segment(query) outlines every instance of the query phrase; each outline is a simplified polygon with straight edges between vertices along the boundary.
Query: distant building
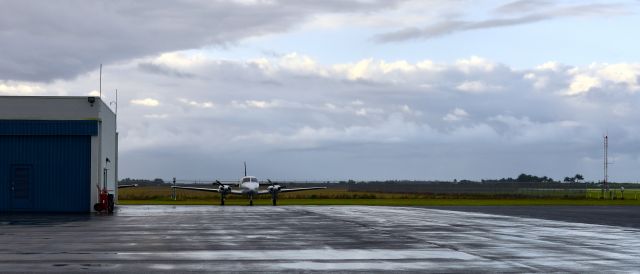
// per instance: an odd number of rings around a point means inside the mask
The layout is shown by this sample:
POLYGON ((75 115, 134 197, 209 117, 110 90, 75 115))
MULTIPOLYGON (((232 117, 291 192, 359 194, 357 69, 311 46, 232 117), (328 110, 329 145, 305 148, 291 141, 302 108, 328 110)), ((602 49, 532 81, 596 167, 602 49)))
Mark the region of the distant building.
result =
POLYGON ((97 185, 102 186, 106 179, 107 188, 117 202, 118 143, 116 129, 116 115, 99 97, 51 97, 29 96, 0 96, 0 212, 90 212, 97 201, 98 192, 97 185))

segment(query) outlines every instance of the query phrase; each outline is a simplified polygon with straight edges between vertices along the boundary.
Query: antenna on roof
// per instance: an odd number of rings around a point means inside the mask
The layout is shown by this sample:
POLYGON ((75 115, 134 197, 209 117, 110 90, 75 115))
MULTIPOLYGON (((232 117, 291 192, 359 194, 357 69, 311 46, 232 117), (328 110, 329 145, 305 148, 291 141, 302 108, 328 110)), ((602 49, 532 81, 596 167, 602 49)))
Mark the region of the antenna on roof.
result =
POLYGON ((118 89, 116 89, 115 92, 115 101, 112 101, 108 104, 110 105, 114 104, 115 106, 115 113, 117 116, 118 110, 118 89))
POLYGON ((101 84, 102 68, 102 64, 100 64, 99 80, 99 96, 101 99, 101 84))
POLYGON ((117 123, 118 107, 118 89, 115 89, 115 101, 112 101, 108 104, 111 106, 113 104, 115 104, 115 108, 116 122, 116 131, 117 129, 117 123))
POLYGON ((117 131, 117 127, 118 111, 118 91, 116 88, 115 93, 115 111, 116 117, 115 116, 116 129, 116 133, 117 131))

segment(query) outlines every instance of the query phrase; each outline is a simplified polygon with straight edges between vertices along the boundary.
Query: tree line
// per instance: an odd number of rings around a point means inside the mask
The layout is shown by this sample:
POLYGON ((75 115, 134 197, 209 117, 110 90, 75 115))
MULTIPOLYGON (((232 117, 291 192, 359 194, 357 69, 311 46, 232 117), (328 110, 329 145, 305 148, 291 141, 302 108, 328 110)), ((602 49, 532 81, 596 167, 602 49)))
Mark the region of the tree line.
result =
MULTIPOLYGON (((375 181, 365 181, 345 180, 336 182, 339 184, 374 183, 464 183, 539 183, 580 183, 584 182, 584 178, 582 174, 577 174, 571 177, 564 177, 563 181, 557 181, 550 177, 546 176, 539 176, 523 173, 514 178, 510 177, 497 179, 483 179, 479 181, 469 180, 464 179, 460 180, 455 179, 452 181, 407 180, 397 180, 375 181)), ((119 184, 137 184, 141 186, 148 185, 157 185, 168 184, 171 182, 166 182, 159 178, 151 179, 141 179, 125 178, 120 180, 119 179, 119 184)), ((335 182, 325 181, 327 182, 314 182, 317 184, 331 184, 335 182)))

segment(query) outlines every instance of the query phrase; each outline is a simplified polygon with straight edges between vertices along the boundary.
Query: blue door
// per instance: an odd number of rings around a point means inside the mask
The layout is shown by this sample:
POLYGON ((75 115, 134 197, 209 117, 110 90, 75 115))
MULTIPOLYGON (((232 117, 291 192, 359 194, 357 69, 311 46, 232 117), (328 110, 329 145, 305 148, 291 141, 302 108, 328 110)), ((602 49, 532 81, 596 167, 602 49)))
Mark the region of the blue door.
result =
POLYGON ((27 120, 0 120, 0 212, 9 211, 34 212, 88 212, 91 207, 91 166, 92 157, 91 137, 97 135, 98 129, 98 121, 49 121, 27 120))
POLYGON ((15 210, 28 210, 33 208, 33 199, 32 184, 33 180, 32 175, 32 169, 31 165, 11 165, 10 175, 11 175, 10 183, 11 191, 10 195, 11 199, 11 208, 15 210))

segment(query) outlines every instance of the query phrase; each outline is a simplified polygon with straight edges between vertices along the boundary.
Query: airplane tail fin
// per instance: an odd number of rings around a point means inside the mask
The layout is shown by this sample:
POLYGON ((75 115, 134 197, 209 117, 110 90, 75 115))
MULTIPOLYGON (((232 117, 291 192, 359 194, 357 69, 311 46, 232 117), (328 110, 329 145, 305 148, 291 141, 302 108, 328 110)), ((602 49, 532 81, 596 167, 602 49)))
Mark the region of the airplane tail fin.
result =
POLYGON ((247 174, 246 161, 244 163, 244 176, 247 176, 247 174))

